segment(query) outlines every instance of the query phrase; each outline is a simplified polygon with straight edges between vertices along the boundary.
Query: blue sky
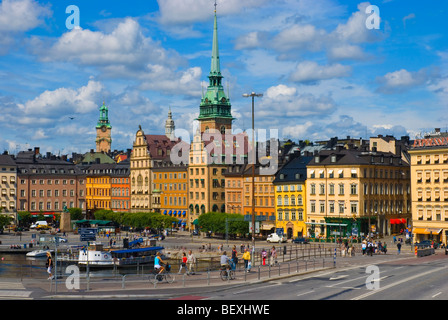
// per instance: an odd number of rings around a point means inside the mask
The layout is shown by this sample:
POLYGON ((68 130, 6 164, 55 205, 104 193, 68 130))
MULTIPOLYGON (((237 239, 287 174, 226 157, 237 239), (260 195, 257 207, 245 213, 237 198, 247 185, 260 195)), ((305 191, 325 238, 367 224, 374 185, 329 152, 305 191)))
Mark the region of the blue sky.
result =
MULTIPOLYGON (((448 129, 447 107, 448 103, 448 2, 434 0, 424 1, 383 0, 374 2, 325 0, 217 0, 220 57, 225 86, 230 95, 235 128, 244 130, 251 126, 251 101, 241 95, 253 91, 265 95, 256 100, 256 128, 278 129, 278 137, 313 141, 346 136, 367 138, 381 134, 418 136, 435 128, 448 129), (370 14, 365 12, 368 5, 378 6, 381 20, 379 29, 368 29, 365 23, 370 14)), ((0 8, 0 150, 16 151, 39 146, 43 152, 60 153, 85 152, 95 147, 95 127, 99 107, 104 100, 108 106, 112 127, 113 149, 132 149, 132 142, 139 125, 149 134, 163 134, 169 107, 173 112, 176 128, 193 132, 193 123, 198 114, 202 88, 207 85, 212 44, 214 0, 47 1, 27 0, 2 0, 0 8), (66 7, 74 4, 80 9, 80 28, 69 30, 66 26, 66 7)))

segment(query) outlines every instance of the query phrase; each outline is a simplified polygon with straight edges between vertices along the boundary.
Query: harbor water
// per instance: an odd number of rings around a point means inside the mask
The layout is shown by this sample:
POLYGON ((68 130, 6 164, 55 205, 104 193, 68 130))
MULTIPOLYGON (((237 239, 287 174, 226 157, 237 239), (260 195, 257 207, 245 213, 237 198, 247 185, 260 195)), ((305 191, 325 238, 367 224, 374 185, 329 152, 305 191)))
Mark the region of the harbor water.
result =
MULTIPOLYGON (((0 281, 3 279, 15 279, 32 278, 40 279, 48 277, 45 265, 46 261, 45 257, 34 258, 28 257, 23 253, 12 254, 6 253, 0 253, 0 281)), ((117 275, 134 274, 150 274, 153 270, 153 265, 144 265, 115 268, 111 267, 103 268, 89 268, 89 273, 90 277, 112 277, 117 275)), ((214 259, 198 259, 195 271, 199 272, 209 270, 217 269, 219 265, 218 257, 214 259)), ((58 261, 57 268, 58 275, 64 275, 66 271, 66 267, 70 265, 78 265, 74 262, 62 261, 58 261)), ((173 273, 177 273, 179 269, 179 263, 178 259, 167 259, 167 262, 171 264, 173 273)), ((83 267, 80 270, 80 275, 85 277, 87 268, 83 267)))

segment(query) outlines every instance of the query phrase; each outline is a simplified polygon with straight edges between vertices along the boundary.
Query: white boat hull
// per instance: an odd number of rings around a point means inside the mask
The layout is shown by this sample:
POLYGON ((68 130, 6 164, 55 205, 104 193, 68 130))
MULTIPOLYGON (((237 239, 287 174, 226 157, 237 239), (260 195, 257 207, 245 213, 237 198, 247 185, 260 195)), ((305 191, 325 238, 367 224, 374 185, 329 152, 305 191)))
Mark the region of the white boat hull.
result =
POLYGON ((78 264, 82 265, 97 266, 113 266, 114 262, 112 256, 110 252, 102 251, 94 251, 90 250, 86 251, 80 250, 79 255, 78 264))
POLYGON ((40 257, 46 257, 47 253, 48 252, 52 253, 55 251, 53 250, 33 250, 35 251, 28 252, 26 255, 27 257, 31 257, 35 258, 40 257))

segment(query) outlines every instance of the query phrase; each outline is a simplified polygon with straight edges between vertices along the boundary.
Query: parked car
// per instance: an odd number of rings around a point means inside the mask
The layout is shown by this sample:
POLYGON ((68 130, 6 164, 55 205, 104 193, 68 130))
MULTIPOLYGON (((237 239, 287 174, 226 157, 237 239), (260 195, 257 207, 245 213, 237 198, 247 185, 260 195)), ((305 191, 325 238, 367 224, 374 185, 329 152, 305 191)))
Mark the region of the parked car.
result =
POLYGON ((267 238, 267 242, 270 243, 274 242, 279 243, 286 242, 286 239, 281 235, 276 234, 278 233, 271 233, 267 238))
POLYGON ((415 244, 418 248, 427 248, 432 246, 433 245, 435 250, 437 247, 437 243, 436 243, 431 240, 424 240, 420 242, 415 244))
POLYGON ((298 237, 292 240, 293 243, 297 243, 308 244, 309 242, 310 241, 306 238, 302 237, 298 237))

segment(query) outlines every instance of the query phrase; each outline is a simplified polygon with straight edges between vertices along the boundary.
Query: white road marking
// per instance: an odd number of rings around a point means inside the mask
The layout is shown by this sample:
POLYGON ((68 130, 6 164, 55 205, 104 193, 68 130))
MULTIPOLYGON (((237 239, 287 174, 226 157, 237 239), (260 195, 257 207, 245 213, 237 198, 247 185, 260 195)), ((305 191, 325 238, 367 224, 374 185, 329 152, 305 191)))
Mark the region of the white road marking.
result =
POLYGON ((445 268, 436 268, 438 269, 433 269, 423 273, 418 274, 390 284, 386 286, 376 289, 373 290, 357 297, 350 299, 353 300, 358 300, 363 299, 377 293, 395 286, 412 280, 426 275, 428 274, 437 273, 437 271, 445 270, 445 268))
POLYGON ((31 295, 32 291, 25 291, 7 290, 0 290, 0 299, 3 298, 27 298, 31 295))
POLYGON ((315 292, 313 291, 308 291, 306 292, 302 292, 304 293, 297 294, 297 296, 301 296, 307 294, 315 292))
POLYGON ((22 283, 18 282, 0 282, 0 290, 4 289, 9 290, 16 290, 25 289, 22 283))
POLYGON ((341 275, 337 276, 329 278, 330 282, 331 281, 342 279, 348 277, 348 275, 341 275))

